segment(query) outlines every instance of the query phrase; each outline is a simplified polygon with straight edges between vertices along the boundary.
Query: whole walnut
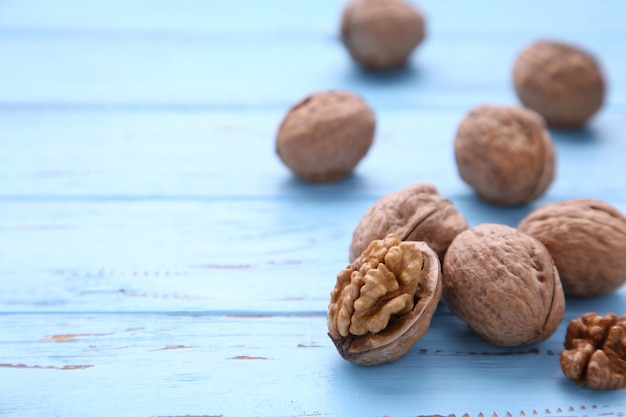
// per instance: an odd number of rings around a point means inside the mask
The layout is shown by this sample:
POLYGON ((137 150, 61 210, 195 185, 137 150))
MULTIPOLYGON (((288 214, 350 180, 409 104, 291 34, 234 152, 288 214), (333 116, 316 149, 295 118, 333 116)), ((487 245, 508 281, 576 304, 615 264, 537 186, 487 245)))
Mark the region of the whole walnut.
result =
POLYGON ((553 334, 563 318, 565 305, 564 296, 557 270, 547 249, 539 241, 508 226, 495 224, 482 224, 459 234, 449 247, 443 266, 443 299, 451 311, 487 342, 501 346, 516 346, 543 341, 553 334))
POLYGON ((538 239, 548 248, 557 267, 566 296, 589 298, 604 295, 614 291, 626 281, 626 217, 615 208, 607 203, 599 200, 584 198, 578 198, 547 204, 535 210, 522 219, 518 226, 519 230, 538 239))
POLYGON ((402 242, 397 235, 390 234, 383 239, 373 241, 355 262, 349 265, 337 275, 336 285, 332 291, 328 311, 328 334, 343 358, 356 364, 371 366, 394 361, 407 354, 428 329, 441 296, 441 268, 437 255, 423 242, 402 242))
POLYGON ((582 125, 596 113, 602 106, 605 94, 605 86, 604 77, 597 61, 587 52, 575 46, 560 42, 550 41, 539 41, 528 46, 520 53, 515 62, 513 72, 515 90, 519 98, 524 105, 540 113, 551 126, 568 128, 582 125))
POLYGON ((291 108, 280 125, 276 139, 276 151, 280 159, 297 176, 307 181, 319 183, 339 180, 349 175, 367 153, 373 141, 376 121, 374 112, 363 99, 352 93, 344 91, 324 91, 310 95, 291 108))
POLYGON ((365 68, 377 70, 391 69, 404 66, 412 51, 423 41, 425 34, 425 20, 421 12, 409 3, 403 0, 354 0, 346 6, 343 13, 340 31, 342 41, 354 60, 365 68))
POLYGON ((464 181, 474 188, 479 196, 490 203, 506 206, 521 204, 533 201, 543 194, 554 179, 555 171, 555 150, 553 142, 542 117, 533 111, 520 107, 513 107, 490 105, 479 105, 471 110, 460 123, 454 143, 455 157, 459 174, 464 181))
POLYGON ((381 239, 391 233, 397 234, 403 241, 425 241, 437 254, 441 262, 449 245, 457 234, 467 229, 468 225, 465 219, 452 202, 441 196, 435 186, 427 183, 414 183, 403 189, 391 193, 379 199, 368 209, 355 228, 349 250, 349 262, 354 262, 373 240, 381 239))

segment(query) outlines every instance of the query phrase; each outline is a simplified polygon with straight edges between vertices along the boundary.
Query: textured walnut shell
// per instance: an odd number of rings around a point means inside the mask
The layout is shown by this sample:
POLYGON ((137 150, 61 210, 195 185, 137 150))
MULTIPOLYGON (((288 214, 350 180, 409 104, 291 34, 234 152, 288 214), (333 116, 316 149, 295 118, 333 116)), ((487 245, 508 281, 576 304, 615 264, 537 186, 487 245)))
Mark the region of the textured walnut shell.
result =
POLYGON ((504 346, 516 346, 543 341, 553 334, 562 320, 565 306, 564 295, 556 268, 546 248, 539 241, 508 226, 493 224, 483 224, 463 232, 456 237, 450 246, 443 265, 443 298, 450 310, 484 340, 495 345, 504 346))
POLYGON ((593 390, 613 390, 626 388, 626 315, 620 317, 613 313, 602 316, 592 312, 584 315, 571 321, 567 329, 565 347, 561 354, 560 361, 562 369, 565 375, 579 385, 584 385, 593 390))
POLYGON ((495 204, 508 206, 530 202, 543 194, 554 179, 555 169, 555 149, 550 135, 541 116, 533 111, 519 107, 512 107, 489 105, 480 105, 471 110, 459 125, 454 143, 455 157, 459 174, 463 180, 473 188, 482 199, 495 204))
POLYGON ((367 153, 373 141, 375 129, 375 114, 365 101, 353 93, 342 91, 326 91, 316 93, 304 99, 290 109, 280 125, 276 139, 276 151, 280 159, 298 177, 311 182, 327 182, 339 180, 349 175, 360 161, 367 153))
POLYGON ((381 240, 373 241, 357 261, 338 273, 336 285, 332 292, 328 310, 328 334, 343 358, 356 364, 369 366, 396 361, 410 351, 413 346, 427 331, 441 296, 441 269, 437 254, 423 242, 402 242, 398 236, 392 234, 381 240))
POLYGON ((456 235, 469 227, 463 216, 450 201, 441 196, 433 185, 426 183, 415 183, 401 190, 393 192, 376 201, 368 210, 361 219, 354 230, 349 252, 349 262, 354 262, 373 240, 381 239, 392 233, 399 235, 403 241, 424 241, 433 249, 442 261, 448 247, 456 235))
POLYGON ((533 211, 518 224, 519 230, 536 238, 548 248, 557 267, 566 296, 589 298, 604 295, 614 291, 626 281, 626 217, 615 208, 604 202, 593 199, 578 198, 547 204, 533 211))
POLYGON ((525 106, 534 110, 541 114, 551 126, 568 128, 582 125, 600 109, 604 101, 605 89, 604 77, 596 60, 588 53, 575 46, 553 41, 539 41, 528 46, 520 53, 515 62, 513 72, 515 90, 520 100, 525 106))
POLYGON ((343 13, 340 30, 341 40, 354 60, 367 69, 382 70, 400 67, 404 65, 412 52, 422 41, 425 35, 425 21, 421 12, 409 3, 403 0, 355 0, 347 5, 343 13))

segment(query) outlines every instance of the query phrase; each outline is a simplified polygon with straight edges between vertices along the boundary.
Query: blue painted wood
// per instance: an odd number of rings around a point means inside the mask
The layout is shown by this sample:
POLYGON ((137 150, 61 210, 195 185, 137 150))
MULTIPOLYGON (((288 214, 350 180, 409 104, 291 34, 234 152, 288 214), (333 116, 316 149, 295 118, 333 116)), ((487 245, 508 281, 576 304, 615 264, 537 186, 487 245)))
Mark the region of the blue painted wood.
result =
POLYGON ((1 374, 10 383, 3 386, 3 415, 38 414, 44 410, 51 415, 116 415, 203 416, 261 415, 284 416, 336 415, 347 416, 448 415, 523 416, 540 415, 621 416, 626 405, 623 392, 591 392, 564 379, 557 361, 562 331, 549 341, 540 345, 509 349, 494 347, 469 334, 463 324, 446 312, 436 316, 430 330, 408 355, 399 362, 373 368, 358 367, 342 360, 325 334, 325 319, 322 315, 268 316, 158 315, 30 315, 19 317, 24 328, 17 335, 13 333, 15 315, 0 316, 0 328, 5 336, 1 374))
POLYGON ((63 416, 416 416, 447 415, 475 417, 572 416, 625 416, 624 392, 591 392, 564 379, 557 362, 568 320, 588 311, 625 313, 626 289, 596 300, 567 300, 566 319, 550 340, 531 346, 503 350, 480 341, 441 304, 430 329, 409 355, 394 364, 362 369, 341 360, 326 335, 325 310, 336 273, 346 265, 351 232, 365 210, 379 197, 417 181, 432 182, 474 224, 493 222, 515 225, 528 211, 547 202, 582 196, 604 199, 626 213, 626 3, 619 0, 537 1, 419 2, 428 17, 428 37, 406 70, 381 75, 367 74, 351 64, 336 35, 342 0, 155 1, 61 2, 7 0, 0 3, 0 80, 0 275, 0 416, 48 415, 63 416), (539 37, 564 38, 591 49, 600 59, 610 82, 606 106, 587 128, 575 131, 552 131, 558 154, 557 178, 544 197, 529 206, 505 209, 483 204, 457 176, 451 145, 458 122, 473 105, 485 102, 516 104, 509 73, 518 50, 539 37), (307 93, 325 88, 345 88, 361 94, 377 112, 378 126, 374 147, 349 179, 335 184, 311 185, 295 180, 274 154, 274 134, 288 107, 307 93))

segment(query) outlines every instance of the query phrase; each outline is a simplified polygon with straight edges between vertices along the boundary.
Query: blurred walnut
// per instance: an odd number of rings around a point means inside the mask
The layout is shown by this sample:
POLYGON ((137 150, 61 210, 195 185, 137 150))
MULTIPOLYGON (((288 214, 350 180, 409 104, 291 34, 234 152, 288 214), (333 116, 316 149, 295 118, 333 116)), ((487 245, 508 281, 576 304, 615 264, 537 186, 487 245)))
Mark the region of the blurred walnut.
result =
POLYGON ((540 113, 546 120, 549 125, 560 127, 576 127, 582 125, 597 112, 603 103, 605 92, 605 85, 603 75, 598 64, 590 54, 574 46, 563 43, 550 41, 540 41, 529 46, 522 51, 515 62, 513 72, 515 89, 519 98, 524 105, 540 113))
POLYGON ((602 316, 595 313, 587 313, 579 318, 572 320, 567 329, 565 348, 562 352, 560 361, 564 374, 579 385, 586 384, 591 390, 612 390, 626 388, 626 315, 619 317, 612 313, 602 316))
POLYGON ((420 11, 404 0, 354 0, 345 7, 341 24, 341 40, 348 50, 353 59, 365 68, 380 70, 389 69, 403 66, 412 52, 423 40, 425 31, 425 25, 424 18, 420 11))
POLYGON ((397 234, 403 241, 423 241, 434 250, 442 261, 448 247, 457 234, 468 228, 468 224, 462 215, 450 201, 441 196, 433 185, 425 183, 415 183, 401 190, 389 194, 376 201, 364 215, 354 230, 349 255, 350 262, 354 262, 373 240, 380 239, 391 233, 397 234))
POLYGON ((484 224, 460 233, 450 245, 443 266, 443 297, 450 310, 484 340, 498 346, 515 346, 538 342, 546 339, 554 333, 563 318, 565 305, 563 292, 557 271, 547 249, 537 240, 505 225, 484 224))
POLYGON ((548 248, 557 267, 566 296, 589 298, 607 294, 617 289, 626 281, 626 217, 609 204, 598 200, 581 198, 562 201, 545 205, 532 212, 517 225, 519 230, 536 238, 548 248))
POLYGON ((328 324, 329 336, 344 359, 360 365, 375 365, 394 361, 405 355, 427 330, 441 296, 441 271, 437 255, 424 242, 402 242, 398 236, 391 234, 383 239, 373 241, 355 263, 349 265, 338 274, 335 287, 332 291, 328 312, 328 324))
POLYGON ((552 182, 555 170, 555 149, 549 133, 541 116, 533 111, 519 107, 510 107, 490 105, 480 105, 471 110, 459 125, 454 144, 455 156, 459 174, 485 201, 500 205, 514 205, 529 202, 541 196, 552 182))
POLYGON ((371 108, 359 97, 354 94, 343 91, 325 91, 316 93, 306 98, 291 108, 279 127, 276 140, 276 152, 285 165, 295 174, 302 179, 313 182, 327 182, 339 180, 349 175, 368 151, 373 141, 375 126, 375 115, 371 108))

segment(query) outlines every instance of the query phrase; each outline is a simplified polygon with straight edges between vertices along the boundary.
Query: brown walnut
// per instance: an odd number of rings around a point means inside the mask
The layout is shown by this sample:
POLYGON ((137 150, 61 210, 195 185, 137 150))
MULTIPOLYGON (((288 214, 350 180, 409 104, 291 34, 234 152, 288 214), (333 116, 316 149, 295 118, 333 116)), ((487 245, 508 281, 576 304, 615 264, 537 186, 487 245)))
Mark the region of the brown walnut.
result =
POLYGON ((555 150, 553 142, 542 117, 533 111, 519 107, 512 107, 489 105, 480 105, 471 110, 459 125, 454 143, 454 151, 459 175, 467 183, 485 200, 494 204, 508 206, 530 202, 543 194, 553 180, 555 172, 555 150))
POLYGON ((423 41, 425 34, 425 20, 421 12, 409 3, 403 0, 354 0, 346 6, 343 13, 340 31, 342 41, 354 60, 365 68, 377 70, 391 69, 404 66, 412 51, 423 41))
POLYGON ((355 263, 350 264, 338 274, 335 287, 332 291, 328 311, 328 334, 343 358, 356 364, 369 366, 395 361, 406 354, 427 330, 441 296, 441 270, 437 254, 423 242, 402 242, 398 236, 391 234, 383 239, 373 241, 355 263))
POLYGON ((575 46, 553 41, 539 41, 525 48, 519 55, 515 62, 513 72, 515 90, 520 100, 525 106, 534 110, 541 114, 551 126, 568 128, 582 125, 598 111, 603 104, 605 92, 604 76, 596 60, 587 52, 575 46))
POLYGON ((324 91, 310 95, 291 108, 280 125, 276 139, 276 151, 281 160, 298 177, 311 182, 327 182, 339 180, 349 175, 367 153, 373 141, 375 129, 375 114, 365 101, 355 94, 344 91, 324 91))
POLYGON ((557 267, 566 296, 589 298, 604 295, 614 291, 626 281, 626 217, 615 208, 607 203, 593 199, 579 198, 547 204, 537 209, 523 219, 518 226, 519 230, 536 238, 548 248, 557 267))
POLYGON ((613 390, 626 388, 626 315, 620 317, 613 313, 602 316, 595 313, 587 313, 582 316, 571 321, 567 329, 565 347, 561 354, 560 361, 562 369, 565 375, 579 385, 584 385, 593 390, 613 390))
POLYGON ((414 183, 403 189, 391 193, 377 200, 368 210, 361 219, 354 230, 349 252, 349 262, 354 262, 373 240, 381 239, 391 233, 397 234, 403 241, 424 241, 434 250, 442 261, 449 245, 457 234, 467 229, 468 225, 464 217, 456 208, 452 202, 442 197, 433 185, 426 183, 414 183))
POLYGON ((552 335, 562 320, 565 306, 564 296, 557 270, 547 250, 539 241, 508 226, 493 224, 483 224, 463 232, 456 237, 450 246, 443 265, 443 298, 450 310, 486 342, 501 346, 518 346, 542 341, 552 335))

